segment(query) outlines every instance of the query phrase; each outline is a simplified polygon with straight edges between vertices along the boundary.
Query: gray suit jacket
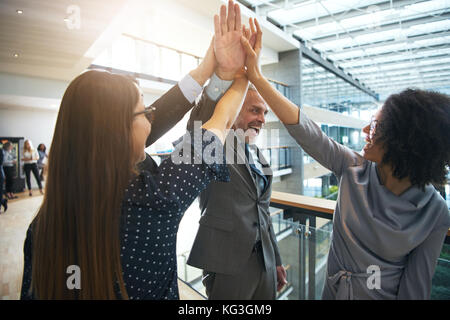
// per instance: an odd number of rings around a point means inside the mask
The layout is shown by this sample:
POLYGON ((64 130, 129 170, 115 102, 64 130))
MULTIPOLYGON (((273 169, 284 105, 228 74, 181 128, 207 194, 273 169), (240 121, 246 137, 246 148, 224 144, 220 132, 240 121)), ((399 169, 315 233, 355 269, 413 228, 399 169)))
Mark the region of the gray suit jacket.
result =
MULTIPOLYGON (((262 244, 265 269, 270 270, 282 264, 269 212, 272 179, 272 175, 267 176, 269 183, 262 195, 257 187, 245 155, 233 148, 236 156, 240 159, 239 164, 228 164, 231 181, 227 183, 219 182, 212 182, 200 196, 200 206, 201 212, 200 225, 187 263, 192 266, 212 272, 227 274, 234 274, 239 272, 252 253, 257 234, 257 228, 259 228, 262 244)), ((200 101, 193 109, 188 124, 188 130, 193 129, 193 122, 200 120, 204 123, 210 118, 213 113, 216 102, 208 98, 204 91, 200 101)))
MULTIPOLYGON (((152 130, 146 141, 146 147, 150 146, 180 121, 188 111, 192 108, 193 104, 188 101, 182 92, 178 84, 170 89, 151 105, 151 106, 155 108, 154 115, 155 120, 152 124, 152 130)), ((146 159, 142 162, 138 164, 138 170, 146 170, 156 175, 158 166, 151 156, 146 153, 146 159)))

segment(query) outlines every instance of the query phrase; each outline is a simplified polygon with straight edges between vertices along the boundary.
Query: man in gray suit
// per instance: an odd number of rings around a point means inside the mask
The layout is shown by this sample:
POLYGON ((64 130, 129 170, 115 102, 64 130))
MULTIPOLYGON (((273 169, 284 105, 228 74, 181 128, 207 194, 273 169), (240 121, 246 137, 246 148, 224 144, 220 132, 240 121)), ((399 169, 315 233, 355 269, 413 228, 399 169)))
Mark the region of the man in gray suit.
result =
MULTIPOLYGON (((272 178, 272 171, 259 150, 253 143, 265 122, 265 115, 268 111, 267 105, 256 90, 251 85, 241 110, 232 129, 240 129, 246 134, 243 138, 231 131, 232 136, 227 138, 225 149, 232 150, 234 161, 227 164, 230 174, 231 181, 227 183, 212 183, 200 195, 200 207, 201 211, 200 226, 187 263, 203 270, 203 281, 209 299, 276 299, 276 289, 280 290, 286 282, 286 273, 282 264, 269 212, 272 178)), ((237 39, 237 46, 229 45, 230 50, 216 50, 217 68, 197 105, 193 109, 188 124, 188 129, 193 130, 194 121, 207 121, 213 113, 216 102, 230 86, 235 73, 239 71, 244 64, 245 55, 241 55, 242 49, 240 43, 240 19, 239 6, 232 10, 232 0, 228 8, 228 18, 225 9, 221 8, 220 22, 215 20, 215 41, 224 43, 223 38, 228 39, 230 43, 237 39), (233 61, 234 66, 230 67, 229 61, 233 61)))
MULTIPOLYGON (((227 143, 234 142, 232 147, 235 155, 235 163, 228 165, 231 179, 230 183, 212 182, 200 196, 201 215, 200 224, 187 264, 203 269, 203 281, 209 299, 275 299, 277 286, 279 290, 286 282, 286 274, 282 265, 269 211, 272 177, 270 168, 257 147, 249 143, 252 135, 257 135, 265 121, 264 117, 268 107, 257 91, 249 89, 241 111, 232 129, 243 129, 247 134, 244 142, 239 137, 227 138, 227 143)), ((195 120, 205 121, 214 109, 215 101, 208 96, 209 85, 199 104, 193 109, 188 126, 192 126, 195 120)))

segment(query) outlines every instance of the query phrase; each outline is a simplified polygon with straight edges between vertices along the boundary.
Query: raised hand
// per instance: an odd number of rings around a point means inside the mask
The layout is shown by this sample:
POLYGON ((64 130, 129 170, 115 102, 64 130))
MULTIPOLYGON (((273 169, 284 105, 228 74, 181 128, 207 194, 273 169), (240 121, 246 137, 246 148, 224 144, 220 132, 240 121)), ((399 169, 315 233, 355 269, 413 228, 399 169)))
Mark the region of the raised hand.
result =
POLYGON ((277 275, 277 291, 280 291, 287 283, 287 279, 286 281, 287 274, 285 269, 284 266, 281 265, 276 267, 277 275))
MULTIPOLYGON (((246 73, 248 78, 253 84, 255 86, 259 93, 271 108, 279 119, 285 124, 299 124, 299 108, 282 95, 277 89, 275 89, 263 75, 260 70, 259 63, 259 59, 262 46, 262 31, 256 19, 250 19, 250 23, 251 35, 256 34, 255 42, 253 46, 251 44, 252 39, 249 31, 245 29, 244 34, 241 38, 241 42, 246 52, 246 61, 245 59, 246 73)), ((280 287, 285 282, 283 281, 278 283, 280 287)))
POLYGON ((216 58, 215 58, 213 45, 214 39, 211 42, 209 47, 206 53, 204 58, 198 67, 189 73, 197 83, 202 87, 206 81, 210 78, 217 66, 216 58))
POLYGON ((253 83, 261 77, 261 74, 259 64, 259 59, 262 46, 262 32, 258 22, 256 19, 250 18, 249 21, 251 31, 244 27, 244 33, 241 38, 241 42, 245 51, 246 55, 245 61, 245 65, 247 69, 247 76, 252 83, 253 83))
POLYGON ((244 66, 245 56, 246 56, 240 40, 243 34, 241 24, 241 16, 239 4, 234 4, 232 0, 230 0, 228 4, 228 16, 226 6, 222 5, 220 9, 220 17, 217 15, 214 16, 214 27, 215 31, 214 42, 214 50, 217 63, 216 73, 222 80, 229 80, 233 79, 235 74, 244 66))
MULTIPOLYGON (((256 38, 257 34, 255 30, 254 26, 253 24, 253 28, 251 24, 250 23, 250 27, 253 29, 247 28, 246 29, 245 25, 242 26, 243 30, 242 32, 244 37, 248 40, 252 48, 254 48, 256 42, 256 38)), ((252 23, 251 18, 250 17, 249 22, 252 23)), ((245 52, 245 49, 244 50, 245 52)))

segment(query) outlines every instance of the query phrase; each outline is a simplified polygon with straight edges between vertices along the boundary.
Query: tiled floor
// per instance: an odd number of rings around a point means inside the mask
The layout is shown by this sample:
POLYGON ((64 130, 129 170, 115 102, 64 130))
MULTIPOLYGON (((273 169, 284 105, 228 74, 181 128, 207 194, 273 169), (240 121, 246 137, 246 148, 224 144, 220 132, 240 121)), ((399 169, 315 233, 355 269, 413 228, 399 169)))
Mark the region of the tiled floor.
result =
MULTIPOLYGON (((1 208, 0 219, 0 300, 12 300, 20 298, 20 293, 23 268, 23 245, 28 227, 38 210, 43 200, 43 196, 39 194, 39 190, 33 190, 33 197, 29 197, 27 193, 18 194, 19 198, 8 202, 8 209, 5 214, 1 208)), ((189 219, 183 219, 184 221, 180 227, 178 243, 186 243, 186 236, 192 242, 198 223, 189 219), (185 236, 180 237, 180 233, 185 236)), ((180 299, 185 300, 193 300, 202 299, 202 297, 183 283, 179 281, 180 295, 180 299)), ((187 250, 181 244, 179 250, 187 250)), ((189 218, 188 214, 185 218, 189 218)))
POLYGON ((23 269, 23 245, 28 227, 40 206, 44 197, 39 194, 39 190, 33 190, 33 197, 29 197, 27 193, 18 194, 20 198, 8 201, 8 209, 5 213, 2 208, 0 215, 0 299, 19 299, 20 295, 21 284, 23 269))

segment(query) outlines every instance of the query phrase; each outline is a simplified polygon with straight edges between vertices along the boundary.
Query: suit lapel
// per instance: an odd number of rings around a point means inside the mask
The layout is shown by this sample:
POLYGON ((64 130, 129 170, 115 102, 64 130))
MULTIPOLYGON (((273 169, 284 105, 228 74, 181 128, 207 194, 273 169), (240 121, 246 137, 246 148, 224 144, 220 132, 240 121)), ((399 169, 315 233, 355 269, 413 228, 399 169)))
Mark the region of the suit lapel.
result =
POLYGON ((258 187, 251 168, 249 164, 248 159, 245 155, 245 148, 244 143, 240 142, 237 137, 233 135, 233 139, 226 139, 225 148, 226 155, 229 156, 233 155, 233 159, 227 157, 227 162, 235 163, 232 165, 246 183, 250 190, 256 193, 257 196, 259 197, 266 194, 270 189, 271 184, 273 179, 273 172, 270 166, 267 161, 258 147, 256 147, 259 160, 262 165, 263 169, 263 173, 268 180, 267 187, 261 195, 258 187), (232 146, 226 143, 228 142, 233 142, 232 146), (232 150, 234 152, 229 152, 232 150), (230 151, 227 149, 230 148, 230 151))
POLYGON ((233 149, 233 159, 227 159, 227 162, 233 161, 234 165, 233 166, 240 174, 240 175, 246 183, 250 190, 254 192, 258 195, 258 189, 250 167, 248 161, 247 157, 245 155, 245 147, 243 143, 238 140, 236 136, 235 137, 233 133, 233 139, 227 140, 225 141, 229 142, 234 141, 232 146, 225 144, 226 149, 226 153, 228 156, 228 148, 233 149))
POLYGON ((262 173, 267 176, 266 177, 271 178, 273 174, 273 172, 270 166, 267 161, 264 157, 260 149, 256 146, 257 152, 258 157, 260 162, 262 165, 263 172, 262 173))

